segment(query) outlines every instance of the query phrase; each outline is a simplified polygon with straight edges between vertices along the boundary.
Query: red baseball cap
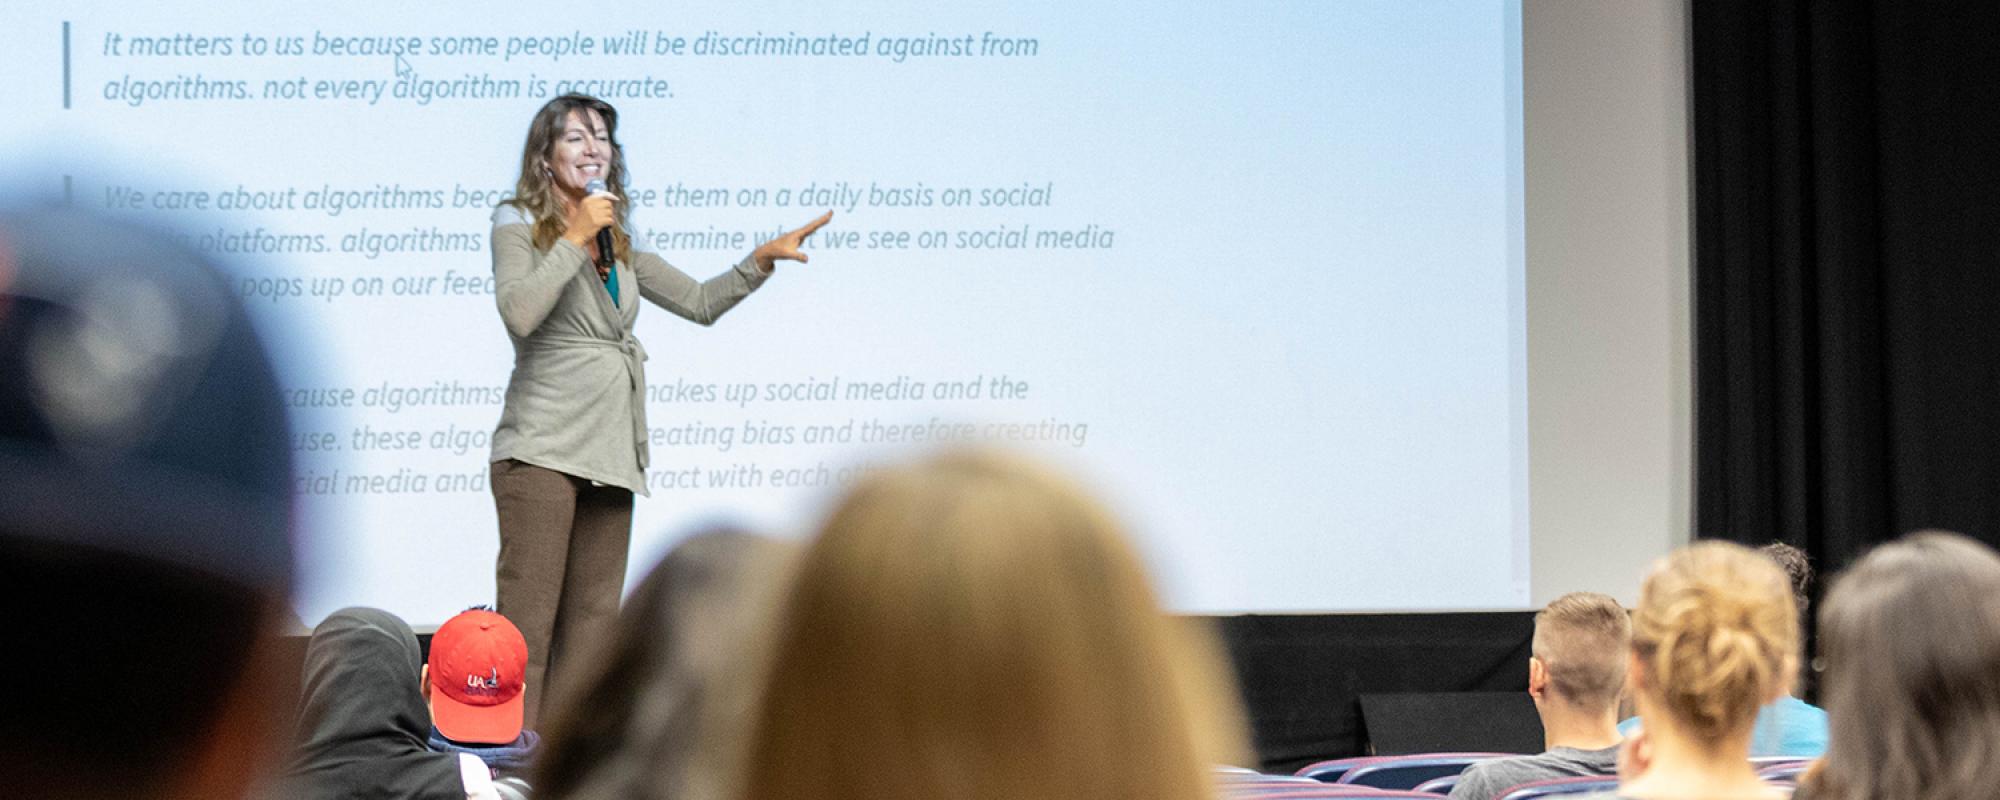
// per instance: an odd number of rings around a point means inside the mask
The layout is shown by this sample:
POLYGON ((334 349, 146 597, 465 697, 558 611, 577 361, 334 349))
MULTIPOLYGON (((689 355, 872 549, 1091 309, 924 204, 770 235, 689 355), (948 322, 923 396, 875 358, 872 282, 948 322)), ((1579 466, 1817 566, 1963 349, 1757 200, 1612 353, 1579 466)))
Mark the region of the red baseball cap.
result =
POLYGON ((447 739, 464 743, 507 744, 518 738, 523 728, 525 676, 528 654, 524 637, 510 621, 494 611, 475 609, 460 613, 441 625, 432 637, 428 663, 433 723, 447 739))

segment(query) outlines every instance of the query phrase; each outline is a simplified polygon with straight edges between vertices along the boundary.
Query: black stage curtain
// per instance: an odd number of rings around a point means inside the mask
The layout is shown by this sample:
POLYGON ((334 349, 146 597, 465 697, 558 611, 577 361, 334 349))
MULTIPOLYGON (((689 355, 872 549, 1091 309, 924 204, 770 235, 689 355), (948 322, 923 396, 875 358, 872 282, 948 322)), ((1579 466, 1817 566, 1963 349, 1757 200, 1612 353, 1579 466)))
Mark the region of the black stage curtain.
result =
MULTIPOLYGON (((1524 692, 1534 612, 1445 613, 1200 617, 1214 626, 1240 679, 1259 764, 1241 765, 1288 773, 1314 761, 1366 754, 1370 744, 1361 716, 1361 694, 1436 692, 1524 692)), ((285 636, 284 696, 297 698, 307 636, 285 636)), ((418 639, 427 655, 431 636, 421 633, 418 639)), ((287 729, 297 710, 287 704, 287 729)))
POLYGON ((1696 349, 1696 519, 1699 535, 1756 543, 1782 539, 1806 549, 1824 574, 1844 566, 1871 545, 1919 528, 1947 528, 2000 543, 2000 249, 2000 12, 1995 3, 1698 0, 1691 7, 1696 349))
POLYGON ((1287 773, 1314 761, 1366 754, 1369 745, 1358 702, 1361 694, 1421 692, 1525 692, 1534 612, 1322 615, 1257 615, 1214 618, 1237 673, 1262 769, 1287 773))

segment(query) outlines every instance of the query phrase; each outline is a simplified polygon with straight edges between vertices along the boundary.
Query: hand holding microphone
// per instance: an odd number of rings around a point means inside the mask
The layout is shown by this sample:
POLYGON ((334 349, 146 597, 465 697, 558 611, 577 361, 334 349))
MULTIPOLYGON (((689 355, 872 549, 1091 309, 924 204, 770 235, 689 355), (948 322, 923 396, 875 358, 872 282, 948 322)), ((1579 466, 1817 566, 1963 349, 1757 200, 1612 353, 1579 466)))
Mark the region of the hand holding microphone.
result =
MULTIPOLYGON (((607 190, 605 182, 600 178, 594 178, 587 182, 585 187, 587 194, 585 201, 587 207, 593 199, 601 199, 602 220, 595 234, 598 251, 597 266, 602 274, 613 265, 613 234, 610 226, 615 222, 614 197, 607 190)), ((593 221, 597 222, 597 214, 593 214, 593 221)))
POLYGON ((570 209, 565 237, 580 247, 585 246, 594 235, 598 249, 597 265, 603 269, 608 269, 614 259, 611 227, 616 223, 616 197, 608 192, 605 182, 598 178, 592 178, 585 186, 588 195, 570 209))

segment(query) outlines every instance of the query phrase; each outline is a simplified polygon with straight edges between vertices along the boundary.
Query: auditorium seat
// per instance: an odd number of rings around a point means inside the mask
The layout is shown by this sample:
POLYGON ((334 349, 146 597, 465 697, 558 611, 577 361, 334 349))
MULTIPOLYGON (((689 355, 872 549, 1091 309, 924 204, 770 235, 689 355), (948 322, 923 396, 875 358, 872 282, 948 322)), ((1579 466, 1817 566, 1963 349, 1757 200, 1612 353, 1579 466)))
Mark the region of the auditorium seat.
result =
POLYGON ((1618 787, 1618 779, 1614 776, 1586 776, 1551 779, 1533 782, 1512 787, 1500 795, 1500 800, 1534 800, 1541 798, 1602 792, 1614 792, 1618 787))
POLYGON ((1757 770, 1760 777, 1768 782, 1795 785, 1800 777, 1811 767, 1813 761, 1796 759, 1759 765, 1757 770))
POLYGON ((1258 787, 1239 788, 1233 785, 1225 792, 1226 796, 1240 800, 1345 800, 1355 798, 1443 798, 1442 794, 1396 789, 1389 789, 1351 784, 1320 784, 1315 786, 1258 787))
POLYGON ((1361 756, 1316 762, 1298 770, 1295 774, 1327 783, 1336 783, 1348 770, 1357 765, 1375 761, 1382 757, 1370 756, 1361 756))
POLYGON ((1470 753, 1436 753, 1344 759, 1313 764, 1299 771, 1299 775, 1327 782, 1368 786, 1391 789, 1412 789, 1428 781, 1458 774, 1472 763, 1487 759, 1508 757, 1513 754, 1485 752, 1470 753))
POLYGON ((1271 788, 1302 787, 1309 788, 1325 785, 1314 779, 1291 775, 1273 775, 1250 772, 1242 773, 1224 772, 1217 775, 1224 787, 1233 788, 1271 788))

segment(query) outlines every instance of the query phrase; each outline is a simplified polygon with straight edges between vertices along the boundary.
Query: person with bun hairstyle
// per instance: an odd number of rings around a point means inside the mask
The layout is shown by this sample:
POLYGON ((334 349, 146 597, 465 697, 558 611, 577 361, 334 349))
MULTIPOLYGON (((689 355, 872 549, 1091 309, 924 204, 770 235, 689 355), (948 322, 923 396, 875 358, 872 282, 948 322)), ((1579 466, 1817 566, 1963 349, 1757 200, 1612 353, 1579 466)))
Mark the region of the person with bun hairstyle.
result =
POLYGON ((1831 719, 1828 755, 1803 781, 1797 797, 1815 800, 1974 800, 2000 795, 2000 557, 1989 547, 1952 532, 1919 532, 1873 550, 1837 579, 1821 607, 1819 645, 1826 667, 1820 687, 1831 719))
POLYGON ((1739 544, 1704 540, 1657 561, 1645 581, 1634 614, 1629 682, 1643 722, 1642 732, 1627 740, 1620 757, 1621 788, 1613 797, 1663 800, 1689 798, 1716 800, 1782 798, 1786 791, 1761 780, 1748 758, 1758 710, 1784 692, 1798 663, 1799 622, 1786 575, 1768 558, 1739 544))
MULTIPOLYGON (((1786 691, 1760 711, 1755 725, 1750 752, 1753 757, 1816 758, 1824 754, 1827 744, 1827 715, 1824 710, 1802 700, 1801 682, 1795 681, 1786 691)), ((1756 550, 1779 566, 1789 580, 1803 630, 1805 620, 1810 619, 1809 592, 1814 572, 1807 555, 1798 548, 1782 542, 1773 541, 1756 550)), ((1621 722, 1617 728, 1621 736, 1630 737, 1640 729, 1640 719, 1634 716, 1621 722)), ((1793 677, 1803 679, 1804 675, 1795 672, 1793 677)))
POLYGON ((744 799, 763 800, 1213 800, 1213 764, 1237 763, 1245 753, 1242 721, 1209 631, 1196 622, 1172 619, 1161 610, 1139 556, 1105 510, 1066 480, 1014 457, 964 450, 870 474, 844 496, 804 555, 776 630, 774 662, 749 752, 744 799))

